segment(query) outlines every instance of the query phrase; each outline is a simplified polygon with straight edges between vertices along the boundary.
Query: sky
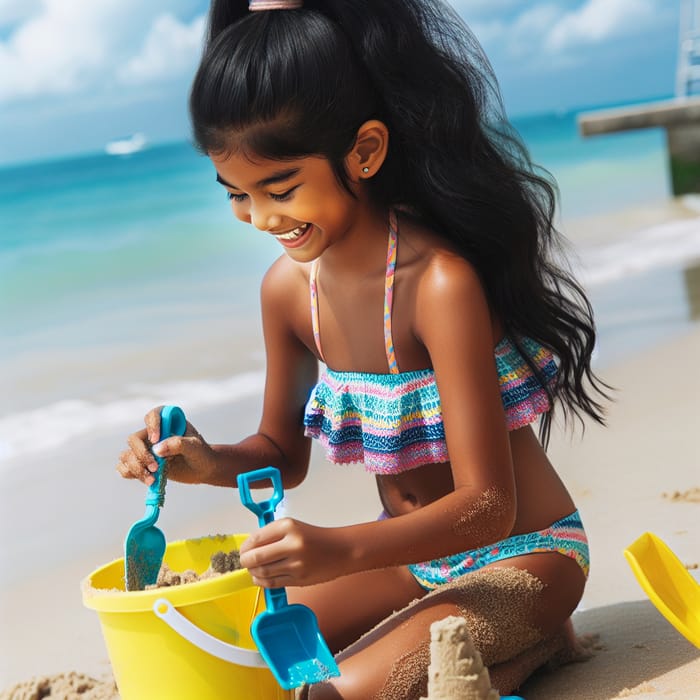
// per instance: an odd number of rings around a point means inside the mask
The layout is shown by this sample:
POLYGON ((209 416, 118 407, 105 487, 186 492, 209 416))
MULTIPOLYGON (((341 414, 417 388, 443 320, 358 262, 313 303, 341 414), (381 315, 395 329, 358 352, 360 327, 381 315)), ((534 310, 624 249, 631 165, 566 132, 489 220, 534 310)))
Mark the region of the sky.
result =
MULTIPOLYGON (((193 0, 0 0, 0 165, 100 151, 109 140, 142 131, 151 143, 188 139, 187 94, 201 48, 208 1, 193 0)), ((510 117, 664 98, 673 95, 678 46, 679 0, 450 0, 482 44, 496 72, 510 117)))

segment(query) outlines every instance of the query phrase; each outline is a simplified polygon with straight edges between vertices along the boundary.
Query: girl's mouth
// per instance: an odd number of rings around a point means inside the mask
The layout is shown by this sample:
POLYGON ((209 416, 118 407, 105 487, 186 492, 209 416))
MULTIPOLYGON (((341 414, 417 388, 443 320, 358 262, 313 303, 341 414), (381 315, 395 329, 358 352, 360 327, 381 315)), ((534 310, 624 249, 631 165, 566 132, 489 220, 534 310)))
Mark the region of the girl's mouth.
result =
POLYGON ((302 245, 305 241, 313 227, 308 222, 287 232, 274 234, 276 239, 284 246, 288 248, 293 248, 302 245))

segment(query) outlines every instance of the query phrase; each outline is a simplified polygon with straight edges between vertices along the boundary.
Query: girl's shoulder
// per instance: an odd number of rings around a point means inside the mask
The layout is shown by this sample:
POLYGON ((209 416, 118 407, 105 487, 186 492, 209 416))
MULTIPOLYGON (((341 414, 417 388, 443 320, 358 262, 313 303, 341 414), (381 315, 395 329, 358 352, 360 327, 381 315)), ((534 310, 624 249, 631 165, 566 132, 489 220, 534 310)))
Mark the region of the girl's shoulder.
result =
POLYGON ((310 321, 310 300, 309 283, 310 263, 301 263, 291 260, 286 254, 282 254, 269 268, 264 276, 261 287, 261 302, 264 325, 271 329, 275 328, 284 335, 296 336, 310 349, 314 344, 310 321))
POLYGON ((433 231, 418 223, 408 221, 401 227, 399 268, 406 272, 418 294, 431 296, 444 294, 449 291, 453 293, 467 293, 481 290, 481 281, 474 265, 460 254, 450 243, 433 231))
POLYGON ((309 277, 312 263, 301 263, 291 260, 286 254, 282 254, 272 264, 265 273, 262 282, 262 293, 284 296, 301 292, 308 293, 309 277))

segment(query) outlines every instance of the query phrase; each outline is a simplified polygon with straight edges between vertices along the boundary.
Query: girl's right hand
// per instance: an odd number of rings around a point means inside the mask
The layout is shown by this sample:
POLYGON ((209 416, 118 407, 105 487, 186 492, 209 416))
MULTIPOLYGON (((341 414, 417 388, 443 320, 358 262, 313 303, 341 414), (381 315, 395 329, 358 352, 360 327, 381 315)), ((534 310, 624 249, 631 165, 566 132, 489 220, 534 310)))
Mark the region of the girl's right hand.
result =
POLYGON ((158 468, 157 462, 151 451, 152 447, 160 457, 167 458, 168 479, 186 483, 202 483, 207 481, 207 477, 214 472, 216 456, 213 449, 188 421, 184 437, 174 436, 159 442, 160 430, 160 413, 162 406, 151 410, 145 417, 146 428, 130 435, 127 441, 130 448, 121 453, 117 470, 124 478, 138 479, 148 486, 154 482, 153 474, 158 468))

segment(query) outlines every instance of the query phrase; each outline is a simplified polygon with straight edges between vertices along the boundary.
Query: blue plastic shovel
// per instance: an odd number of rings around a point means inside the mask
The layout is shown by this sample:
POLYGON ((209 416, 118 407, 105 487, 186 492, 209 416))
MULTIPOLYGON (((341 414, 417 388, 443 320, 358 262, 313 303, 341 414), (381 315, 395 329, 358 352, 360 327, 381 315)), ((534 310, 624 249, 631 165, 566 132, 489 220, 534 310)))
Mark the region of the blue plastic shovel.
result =
MULTIPOLYGON (((160 510, 164 503, 167 478, 166 460, 154 454, 158 466, 153 483, 149 486, 145 502, 146 508, 144 517, 132 525, 125 539, 125 582, 127 591, 143 590, 146 586, 156 584, 166 547, 166 541, 163 532, 155 526, 160 510)), ((175 435, 183 436, 186 429, 186 419, 182 410, 176 406, 164 406, 161 410, 160 433, 160 441, 175 435)))
MULTIPOLYGON (((320 632, 316 616, 310 608, 300 604, 288 604, 285 588, 264 589, 266 609, 255 618, 251 626, 251 634, 259 650, 281 687, 287 690, 306 684, 313 684, 339 676, 340 672, 333 656, 320 632)), ((258 516, 260 528, 273 521, 275 509, 284 496, 280 471, 273 466, 241 474, 237 478, 241 503, 258 516), (272 497, 265 501, 255 502, 251 497, 250 484, 271 479, 274 491, 272 497)))

